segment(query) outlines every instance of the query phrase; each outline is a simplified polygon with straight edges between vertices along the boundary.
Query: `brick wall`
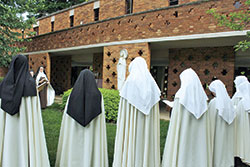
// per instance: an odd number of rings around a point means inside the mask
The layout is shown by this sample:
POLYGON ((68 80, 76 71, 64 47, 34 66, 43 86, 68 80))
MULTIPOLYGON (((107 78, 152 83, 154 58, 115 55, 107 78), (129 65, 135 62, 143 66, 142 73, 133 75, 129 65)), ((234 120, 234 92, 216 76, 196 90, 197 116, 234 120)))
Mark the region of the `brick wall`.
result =
MULTIPOLYGON (((54 27, 55 31, 67 28, 71 27, 70 26, 70 16, 69 11, 69 10, 62 13, 60 13, 55 15, 54 27)), ((42 23, 42 20, 41 21, 42 23)))
POLYGON ((74 26, 80 25, 81 21, 84 24, 92 22, 94 22, 94 3, 88 3, 90 4, 86 4, 86 5, 75 8, 74 15, 75 20, 73 21, 75 22, 74 26))
MULTIPOLYGON (((235 55, 233 47, 216 47, 212 48, 199 48, 177 49, 170 49, 169 58, 168 87, 167 98, 172 101, 176 92, 180 87, 180 81, 179 76, 182 71, 186 69, 191 67, 199 76, 203 86, 205 87, 211 83, 214 76, 215 76, 219 79, 226 85, 228 93, 232 96, 233 91, 234 69, 234 65, 235 55)), ((206 89, 207 94, 211 97, 211 93, 210 93, 209 89, 206 89)))
POLYGON ((141 12, 143 11, 150 10, 154 9, 161 8, 169 6, 169 1, 167 0, 159 0, 155 1, 149 0, 134 0, 133 3, 133 13, 141 12))
POLYGON ((101 20, 114 17, 125 15, 125 0, 100 0, 100 20, 101 20))
POLYGON ((61 94, 65 91, 69 89, 71 86, 71 56, 54 56, 52 57, 51 58, 51 63, 53 64, 51 67, 51 83, 56 92, 56 94, 61 94))
POLYGON ((103 88, 112 89, 117 89, 117 64, 119 60, 120 56, 120 51, 123 49, 127 49, 128 53, 127 64, 127 75, 129 74, 128 71, 128 67, 130 63, 135 57, 142 56, 147 62, 149 68, 150 66, 150 51, 149 44, 147 43, 139 43, 141 44, 136 44, 120 45, 104 47, 103 58, 104 59, 103 66, 103 88))
MULTIPOLYGON (((39 34, 43 34, 51 32, 51 18, 49 17, 47 18, 45 18, 39 21, 39 34)), ((58 21, 57 24, 59 23, 58 21)), ((67 28, 66 26, 65 28, 67 28)))
POLYGON ((206 13, 209 8, 217 8, 217 12, 226 13, 233 11, 238 11, 234 8, 233 3, 228 3, 230 0, 212 0, 214 1, 202 2, 192 4, 162 9, 158 11, 155 11, 118 18, 101 22, 95 24, 85 25, 71 29, 40 36, 33 38, 32 42, 24 43, 27 48, 27 52, 70 47, 101 43, 116 41, 150 38, 172 36, 196 34, 232 31, 228 28, 218 26, 216 20, 210 15, 206 13))
POLYGON ((40 53, 42 54, 37 54, 29 55, 29 66, 30 70, 32 70, 36 73, 39 67, 42 66, 45 68, 45 71, 49 80, 50 80, 51 68, 50 56, 49 53, 40 53))
MULTIPOLYGON (((83 24, 94 22, 93 2, 91 2, 84 5, 76 7, 74 10, 74 26, 80 25, 82 21, 83 24)), ((52 15, 55 17, 54 26, 54 31, 70 28, 70 10, 73 10, 71 9, 52 15)), ((39 34, 43 34, 51 32, 51 20, 52 16, 48 16, 50 17, 47 17, 39 19, 39 34)))
MULTIPOLYGON (((125 15, 125 0, 100 0, 100 20, 111 18, 119 16, 125 15)), ((74 26, 80 25, 82 21, 83 24, 94 22, 94 13, 93 8, 94 2, 90 2, 85 4, 78 6, 74 8, 74 22, 74 26)), ((133 13, 135 13, 150 10, 169 6, 169 1, 167 0, 157 0, 152 2, 152 0, 134 0, 133 3, 133 13)), ((70 21, 69 20, 69 13, 71 9, 68 9, 68 10, 55 14, 55 20, 54 25, 55 23, 54 31, 69 28, 70 21)), ((39 20, 40 23, 39 28, 39 34, 44 34, 50 32, 51 32, 51 18, 52 16, 48 17, 47 17, 40 19, 39 20)), ((179 4, 190 3, 188 2, 199 1, 197 0, 179 0, 179 4)))

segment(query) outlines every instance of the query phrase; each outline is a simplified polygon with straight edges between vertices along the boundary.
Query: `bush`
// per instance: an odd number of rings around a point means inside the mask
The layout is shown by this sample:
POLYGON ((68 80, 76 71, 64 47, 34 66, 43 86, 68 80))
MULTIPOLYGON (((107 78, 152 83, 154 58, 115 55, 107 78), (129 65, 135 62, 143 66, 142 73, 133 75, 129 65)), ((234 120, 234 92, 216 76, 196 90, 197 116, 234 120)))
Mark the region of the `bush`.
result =
POLYGON ((61 109, 64 110, 67 100, 72 90, 72 88, 64 92, 63 97, 62 95, 62 100, 61 109))
POLYGON ((119 103, 120 99, 119 92, 118 90, 114 90, 104 89, 103 88, 99 89, 101 92, 103 96, 105 109, 106 119, 107 122, 115 122, 117 121, 118 111, 119 103))
MULTIPOLYGON (((119 95, 119 91, 117 90, 112 90, 100 88, 101 89, 99 89, 102 94, 104 101, 105 110, 106 120, 108 122, 113 122, 115 123, 117 121, 118 111, 120 97, 119 95)), ((65 91, 62 97, 62 103, 61 108, 64 109, 67 101, 68 97, 70 94, 72 90, 73 89, 68 89, 70 90, 65 91)))
POLYGON ((0 77, 0 83, 3 81, 4 77, 0 77))

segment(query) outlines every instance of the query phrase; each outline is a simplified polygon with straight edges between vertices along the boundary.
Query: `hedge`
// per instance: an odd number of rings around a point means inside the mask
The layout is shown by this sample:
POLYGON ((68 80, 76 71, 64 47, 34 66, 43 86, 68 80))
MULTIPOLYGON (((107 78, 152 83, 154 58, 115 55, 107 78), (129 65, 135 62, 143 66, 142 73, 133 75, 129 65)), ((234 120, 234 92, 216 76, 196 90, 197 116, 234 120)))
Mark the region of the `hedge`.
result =
MULTIPOLYGON (((99 89, 102 94, 104 101, 105 112, 106 116, 106 120, 107 122, 111 122, 116 123, 118 114, 119 101, 120 99, 119 92, 118 90, 114 90, 99 88, 99 89)), ((62 97, 62 104, 61 106, 63 110, 65 106, 67 101, 68 97, 70 94, 72 90, 73 89, 68 89, 70 90, 65 91, 62 97)))

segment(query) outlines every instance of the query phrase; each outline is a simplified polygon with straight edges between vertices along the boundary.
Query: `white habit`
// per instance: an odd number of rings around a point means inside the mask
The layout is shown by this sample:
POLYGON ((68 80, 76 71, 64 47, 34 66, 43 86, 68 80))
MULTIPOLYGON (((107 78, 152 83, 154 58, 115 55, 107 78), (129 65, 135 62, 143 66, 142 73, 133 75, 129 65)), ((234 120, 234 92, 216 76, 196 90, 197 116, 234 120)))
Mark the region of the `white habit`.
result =
POLYGON ((233 104, 228 94, 224 84, 219 80, 215 80, 210 84, 209 88, 211 92, 215 93, 215 98, 210 101, 208 110, 210 127, 211 131, 210 132, 212 145, 213 161, 213 167, 227 167, 234 166, 234 121, 236 114, 233 104))
POLYGON ((242 98, 239 102, 236 109, 237 114, 236 131, 235 136, 236 134, 236 156, 240 157, 243 162, 248 164, 249 166, 250 164, 250 84, 248 81, 244 81, 239 87, 239 90, 242 96, 242 98))
POLYGON ((235 153, 233 154, 237 157, 239 157, 238 148, 240 143, 239 142, 239 137, 238 137, 241 132, 241 131, 238 126, 240 126, 240 122, 239 120, 241 116, 239 112, 240 111, 236 109, 239 103, 239 102, 242 98, 243 97, 239 89, 239 87, 243 82, 247 82, 248 81, 247 77, 243 76, 237 76, 234 81, 235 87, 236 87, 236 91, 232 98, 232 101, 234 105, 234 107, 236 110, 236 117, 234 123, 234 138, 235 136, 234 141, 235 141, 234 145, 234 149, 235 153))
POLYGON ((241 92, 240 94, 239 88, 240 84, 246 81, 248 81, 247 77, 243 76, 237 76, 234 81, 235 87, 236 87, 236 91, 233 97, 232 98, 233 103, 235 108, 236 108, 238 104, 242 97, 241 92))
POLYGON ((35 97, 22 97, 19 114, 18 113, 13 116, 10 115, 1 109, 0 110, 0 166, 3 167, 50 167, 48 156, 43 126, 41 113, 40 102, 38 96, 35 97))
POLYGON ((108 167, 108 162, 107 141, 106 132, 105 115, 103 99, 102 100, 102 113, 94 119, 85 127, 84 127, 67 114, 68 104, 66 105, 61 126, 60 134, 57 153, 56 163, 56 167, 82 167, 80 166, 89 167, 108 167))
POLYGON ((187 69, 181 73, 180 78, 181 82, 181 86, 177 93, 176 93, 167 137, 163 155, 162 160, 162 167, 211 167, 211 153, 210 139, 208 135, 209 129, 208 123, 207 108, 207 101, 208 99, 205 93, 198 77, 196 73, 191 69, 187 69))
POLYGON ((147 67, 146 61, 142 57, 138 57, 133 60, 129 66, 129 71, 130 73, 120 93, 121 98, 120 99, 118 114, 117 126, 115 144, 113 167, 160 167, 160 127, 159 109, 160 91, 156 83, 150 73, 147 67))

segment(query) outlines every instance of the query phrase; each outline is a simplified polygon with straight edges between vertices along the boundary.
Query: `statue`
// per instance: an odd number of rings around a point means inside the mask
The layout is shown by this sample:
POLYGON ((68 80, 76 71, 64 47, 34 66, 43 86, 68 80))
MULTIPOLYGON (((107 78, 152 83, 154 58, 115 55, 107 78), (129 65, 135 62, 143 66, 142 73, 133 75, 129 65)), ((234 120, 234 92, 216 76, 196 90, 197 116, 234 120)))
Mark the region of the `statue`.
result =
POLYGON ((122 90, 121 89, 125 81, 126 77, 126 60, 128 56, 128 53, 126 49, 122 49, 120 52, 120 58, 117 65, 117 80, 118 90, 122 90))

